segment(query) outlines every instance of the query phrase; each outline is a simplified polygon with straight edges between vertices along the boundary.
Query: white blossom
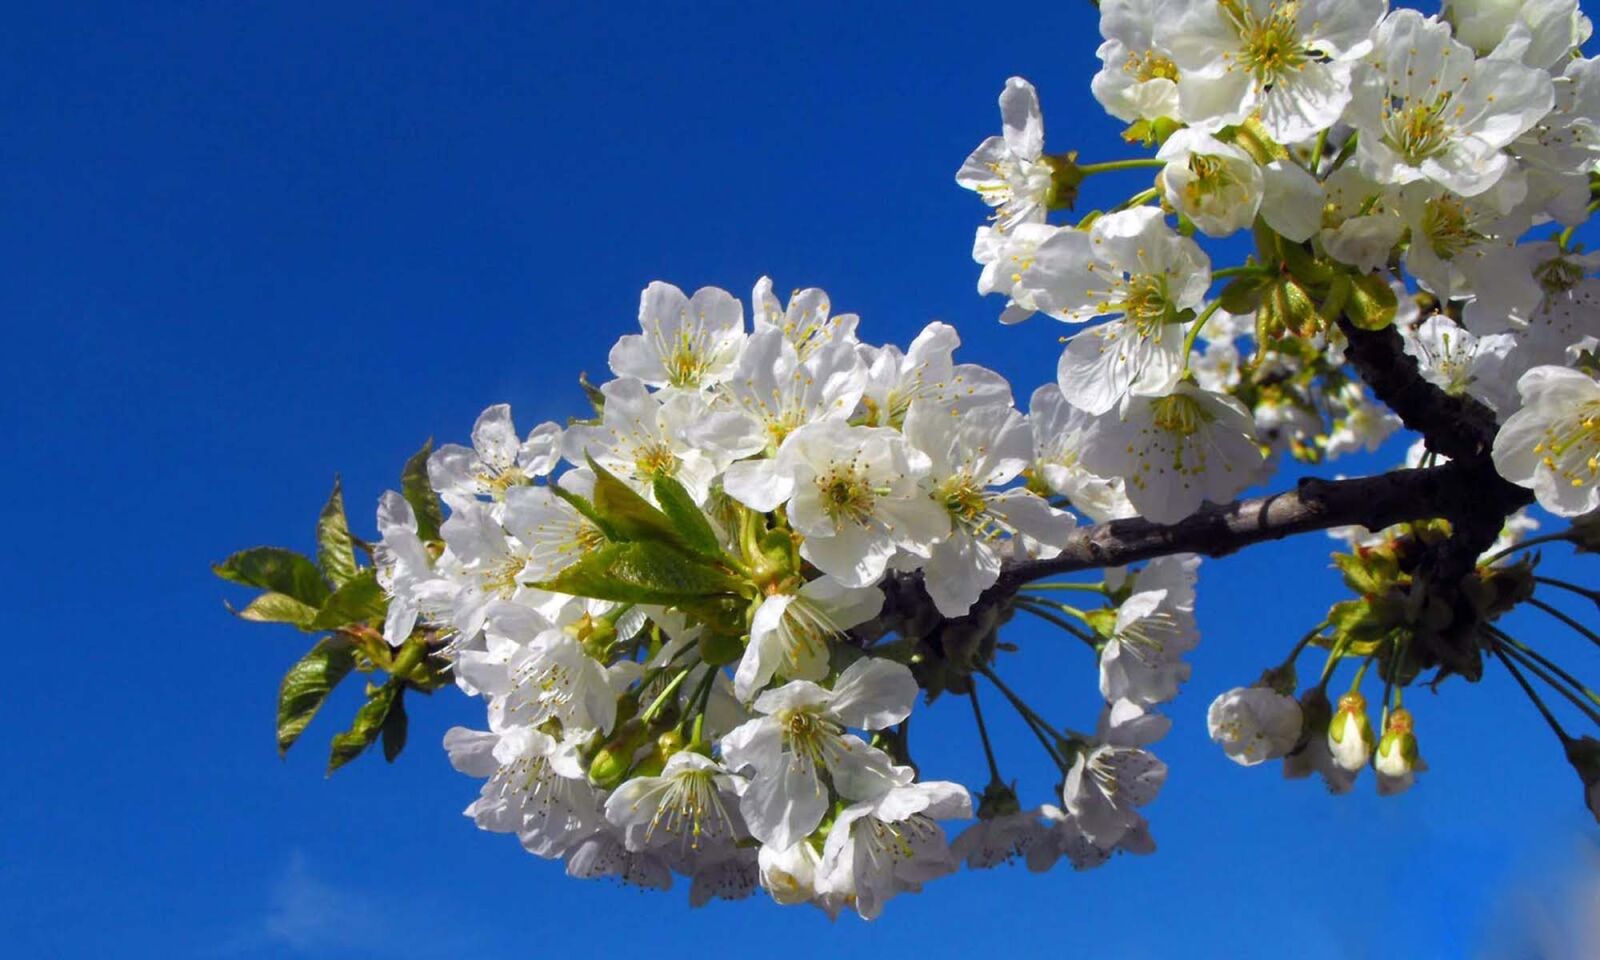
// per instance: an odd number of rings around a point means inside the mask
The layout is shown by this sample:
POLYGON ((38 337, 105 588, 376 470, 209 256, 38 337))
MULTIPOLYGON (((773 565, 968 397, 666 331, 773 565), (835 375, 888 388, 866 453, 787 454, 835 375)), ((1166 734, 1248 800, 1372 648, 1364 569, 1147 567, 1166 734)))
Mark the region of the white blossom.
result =
POLYGON ((1283 756, 1295 746, 1301 732, 1302 713, 1298 702, 1267 687, 1234 688, 1219 695, 1208 708, 1207 721, 1210 737, 1221 746, 1230 758, 1241 765, 1250 766, 1283 756))
POLYGON ((639 320, 643 333, 623 336, 610 352, 610 367, 619 377, 634 378, 653 386, 697 389, 715 383, 728 376, 745 336, 742 304, 727 291, 710 287, 699 289, 691 298, 672 285, 655 280, 641 294, 639 320))
POLYGON ((1497 471, 1508 481, 1532 490, 1540 506, 1561 517, 1576 517, 1600 507, 1600 383, 1578 370, 1548 365, 1531 368, 1516 383, 1524 406, 1504 422, 1494 439, 1492 455, 1497 471))
POLYGON ((988 137, 965 161, 956 176, 957 183, 976 192, 985 203, 994 208, 995 229, 1003 233, 1022 223, 1042 222, 1053 194, 1053 169, 1043 157, 1044 131, 1038 98, 1033 86, 1023 78, 1011 77, 999 98, 1004 135, 988 137))

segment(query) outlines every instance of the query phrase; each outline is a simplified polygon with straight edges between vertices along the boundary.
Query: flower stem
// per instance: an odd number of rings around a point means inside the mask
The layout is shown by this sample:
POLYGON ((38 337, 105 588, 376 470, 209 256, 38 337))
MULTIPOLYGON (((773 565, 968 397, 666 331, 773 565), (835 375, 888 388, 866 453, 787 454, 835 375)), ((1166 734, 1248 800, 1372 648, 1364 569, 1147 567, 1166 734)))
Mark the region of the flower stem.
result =
POLYGON ((1094 649, 1098 649, 1098 643, 1094 637, 1068 621, 1058 617, 1033 603, 1029 603, 1026 598, 1018 598, 1018 607, 1024 611, 1038 617, 1059 627, 1082 641, 1094 649))
POLYGON ((1513 646, 1497 645, 1497 649, 1504 654, 1513 658, 1579 709, 1593 722, 1600 726, 1600 712, 1577 695, 1563 686, 1531 658, 1513 646))
POLYGON ((1533 577, 1535 582, 1563 589, 1600 604, 1600 593, 1563 580, 1537 575, 1533 577))
POLYGON ((1306 633, 1296 644, 1280 665, 1280 669, 1292 664, 1309 644, 1314 639, 1319 635, 1322 630, 1329 626, 1328 621, 1323 621, 1306 633))
POLYGON ((1168 161, 1158 159, 1153 158, 1137 158, 1088 164, 1078 164, 1076 170, 1086 176, 1098 173, 1157 167, 1164 167, 1168 161))
POLYGON ((977 671, 990 680, 1023 716, 1039 726, 1041 730, 1047 732, 1055 739, 1065 741, 1074 738, 1056 729, 1034 711, 987 666, 979 666, 977 671))
POLYGON ((1130 209, 1141 205, 1160 196, 1160 190, 1153 187, 1133 195, 1114 208, 1109 212, 1118 212, 1130 209))
POLYGON ((1500 659, 1561 741, 1565 743, 1571 739, 1527 680, 1506 655, 1502 647, 1496 646, 1492 650, 1500 659))
POLYGON ((1559 620, 1597 645, 1600 645, 1600 636, 1557 608, 1534 597, 1529 597, 1527 602, 1559 620))
POLYGON ((1081 591, 1105 594, 1105 582, 1093 583, 1069 582, 1051 582, 1049 583, 1031 583, 1022 585, 1019 590, 1026 591, 1081 591))
POLYGON ((1487 565, 1514 552, 1542 544, 1560 541, 1565 541, 1569 539, 1568 532, 1563 532, 1543 535, 1530 538, 1511 545, 1479 561, 1478 566, 1487 565))
POLYGON ((686 667, 676 675, 649 705, 640 716, 641 722, 647 724, 677 690, 688 676, 692 668, 686 667))
POLYGON ((1532 648, 1496 627, 1490 626, 1488 629, 1497 640, 1509 644, 1567 683, 1575 691, 1580 693, 1596 706, 1600 706, 1600 697, 1569 672, 1532 648))
POLYGON ((996 761, 976 692, 976 684, 972 684, 969 690, 969 696, 977 728, 984 751, 992 782, 1003 782, 996 761))
POLYGON ((1183 346, 1183 369, 1187 372, 1195 343, 1201 331, 1208 320, 1220 307, 1220 300, 1215 300, 1205 308, 1193 322, 1186 334, 1183 346))

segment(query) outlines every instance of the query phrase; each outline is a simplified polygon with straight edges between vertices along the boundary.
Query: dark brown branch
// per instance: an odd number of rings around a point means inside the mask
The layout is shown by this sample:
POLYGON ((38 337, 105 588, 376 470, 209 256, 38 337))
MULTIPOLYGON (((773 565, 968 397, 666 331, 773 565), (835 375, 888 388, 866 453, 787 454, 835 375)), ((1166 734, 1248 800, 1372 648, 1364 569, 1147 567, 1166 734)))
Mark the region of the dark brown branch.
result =
POLYGON ((1306 478, 1294 490, 1220 506, 1210 505, 1178 523, 1164 525, 1137 518, 1094 525, 1076 530, 1059 556, 1048 560, 1023 561, 1007 567, 996 590, 1008 591, 1023 583, 1071 571, 1116 566, 1176 553, 1195 553, 1218 557, 1255 543, 1337 526, 1359 525, 1375 531, 1402 521, 1439 517, 1470 510, 1501 517, 1532 499, 1527 492, 1500 481, 1481 461, 1422 469, 1398 470, 1378 476, 1334 481, 1306 478))
POLYGON ((1387 405, 1407 427, 1425 437, 1429 450, 1460 462, 1486 457, 1498 428, 1494 413, 1470 396, 1450 396, 1422 377, 1415 360, 1404 352, 1402 337, 1392 325, 1378 331, 1366 331, 1341 320, 1341 328, 1348 342, 1346 356, 1379 400, 1387 405))

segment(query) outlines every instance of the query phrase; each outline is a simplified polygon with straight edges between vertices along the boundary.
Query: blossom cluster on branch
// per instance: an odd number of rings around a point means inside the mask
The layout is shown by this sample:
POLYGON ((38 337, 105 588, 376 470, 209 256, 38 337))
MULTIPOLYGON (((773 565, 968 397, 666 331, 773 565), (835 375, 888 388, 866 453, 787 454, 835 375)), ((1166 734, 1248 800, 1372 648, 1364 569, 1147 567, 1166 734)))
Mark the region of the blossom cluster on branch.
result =
POLYGON ((239 615, 324 635, 283 680, 277 738, 286 751, 345 675, 383 671, 351 727, 334 738, 330 771, 381 740, 390 760, 405 746, 405 695, 453 685, 486 703, 484 729, 452 729, 444 743, 455 768, 484 782, 467 815, 580 877, 608 876, 653 889, 687 878, 692 904, 753 893, 874 918, 889 899, 966 865, 1090 866, 1155 848, 1143 811, 1168 776, 1151 747, 1170 726, 1159 710, 1189 680, 1199 556, 1310 529, 1340 527, 1335 563, 1350 592, 1253 684, 1221 693, 1208 710, 1210 736, 1240 765, 1281 760, 1287 777, 1317 773, 1338 793, 1372 766, 1380 794, 1408 790, 1425 767, 1404 690, 1503 665, 1553 728, 1600 817, 1600 740, 1570 733, 1532 681, 1600 724, 1600 697, 1546 654, 1508 632, 1502 618, 1526 604, 1600 645, 1600 637, 1546 597, 1600 598, 1600 593, 1538 574, 1535 543, 1600 544, 1600 389, 1595 306, 1600 260, 1573 239, 1600 201, 1600 60, 1581 56, 1591 25, 1573 0, 1453 0, 1440 17, 1366 0, 1103 0, 1096 99, 1150 155, 1095 163, 1047 150, 1038 94, 1013 77, 1000 94, 1002 133, 983 141, 956 173, 994 212, 973 243, 981 293, 1004 295, 1003 323, 1040 314, 1070 324, 1055 379, 1019 404, 998 372, 956 359, 957 331, 932 322, 906 347, 874 344, 816 288, 780 297, 763 277, 746 305, 725 290, 646 286, 637 323, 609 352, 610 380, 584 385, 592 411, 522 433, 504 403, 484 410, 465 445, 425 446, 379 503, 375 543, 350 534, 338 486, 319 519, 317 561, 275 547, 244 551, 216 567, 222 577, 263 590, 239 615), (1092 649, 1099 673, 1083 733, 1021 696, 1002 676, 1005 625, 1019 613, 1092 649), (976 801, 964 785, 923 776, 907 733, 917 699, 968 702, 990 774, 976 801), (1404 467, 1382 481, 1308 482, 1292 497, 1229 505, 1291 458, 1317 463, 1380 446, 1404 425, 1422 434, 1404 467), (1054 779, 1026 803, 997 763, 979 693, 1018 714, 1054 779), (1095 176, 1149 169, 1149 186, 1078 215, 1095 176), (1247 230, 1254 243, 1245 262, 1216 268, 1203 242, 1247 230), (1326 653, 1317 682, 1301 690, 1296 664, 1313 647, 1326 653), (1571 526, 1537 538, 1530 500, 1571 526), (1092 582, 1060 577, 1092 566, 1106 569, 1092 582), (1381 687, 1376 727, 1367 714, 1371 686, 1381 687), (1346 692, 1327 693, 1347 665, 1346 692), (952 839, 945 826, 977 816, 952 839))

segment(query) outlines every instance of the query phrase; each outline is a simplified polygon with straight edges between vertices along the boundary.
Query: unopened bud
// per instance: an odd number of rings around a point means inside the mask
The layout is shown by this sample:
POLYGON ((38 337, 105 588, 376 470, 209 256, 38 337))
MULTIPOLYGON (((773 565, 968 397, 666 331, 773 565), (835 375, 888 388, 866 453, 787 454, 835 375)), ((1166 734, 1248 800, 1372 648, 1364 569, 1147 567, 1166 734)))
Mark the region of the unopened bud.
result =
POLYGON ((1384 734, 1377 747, 1374 764, 1379 776, 1379 794, 1386 795, 1402 792, 1410 787, 1414 781, 1415 772, 1421 769, 1416 737, 1413 732, 1413 720, 1410 712, 1402 708, 1394 711, 1389 715, 1384 734))
POLYGON ((1366 712, 1366 700, 1358 691, 1351 691, 1340 698, 1337 708, 1328 726, 1328 746, 1335 763, 1346 771, 1357 772, 1369 762, 1374 746, 1374 734, 1366 712))

